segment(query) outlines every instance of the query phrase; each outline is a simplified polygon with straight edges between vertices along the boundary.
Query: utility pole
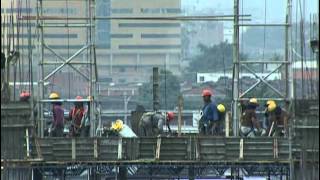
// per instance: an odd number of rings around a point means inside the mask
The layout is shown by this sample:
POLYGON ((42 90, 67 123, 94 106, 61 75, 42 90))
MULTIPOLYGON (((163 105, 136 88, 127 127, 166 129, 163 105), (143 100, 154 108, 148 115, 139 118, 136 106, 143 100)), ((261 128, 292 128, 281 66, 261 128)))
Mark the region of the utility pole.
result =
POLYGON ((159 94, 159 74, 158 67, 154 67, 153 70, 153 109, 154 111, 158 111, 160 107, 159 94))

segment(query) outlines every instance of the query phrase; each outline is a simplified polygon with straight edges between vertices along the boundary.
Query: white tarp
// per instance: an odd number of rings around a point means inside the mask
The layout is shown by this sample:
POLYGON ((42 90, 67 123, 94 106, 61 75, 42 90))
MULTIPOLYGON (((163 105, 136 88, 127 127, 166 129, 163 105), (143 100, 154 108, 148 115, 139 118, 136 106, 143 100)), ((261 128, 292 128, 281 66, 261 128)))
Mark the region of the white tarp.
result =
POLYGON ((137 135, 133 132, 131 128, 125 124, 123 124, 123 128, 119 131, 119 135, 122 137, 137 137, 137 135))

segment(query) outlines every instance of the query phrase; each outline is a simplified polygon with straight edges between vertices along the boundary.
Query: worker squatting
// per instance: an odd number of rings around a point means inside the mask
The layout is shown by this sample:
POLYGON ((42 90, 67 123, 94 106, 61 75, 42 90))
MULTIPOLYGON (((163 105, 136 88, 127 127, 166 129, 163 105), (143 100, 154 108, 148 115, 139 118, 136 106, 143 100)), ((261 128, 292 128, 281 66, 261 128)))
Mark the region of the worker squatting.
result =
MULTIPOLYGON (((240 122, 240 135, 245 137, 266 136, 283 136, 287 135, 289 115, 286 111, 277 105, 275 101, 270 100, 265 103, 265 118, 264 120, 265 124, 263 128, 260 124, 256 114, 256 109, 259 105, 259 104, 256 98, 251 98, 247 103, 243 102, 240 102, 240 109, 241 113, 240 122)), ((64 124, 69 123, 70 124, 68 136, 74 137, 83 136, 89 136, 90 124, 87 113, 89 108, 84 106, 81 96, 77 96, 73 107, 70 111, 68 117, 65 122, 64 115, 64 111, 62 107, 62 103, 58 101, 52 101, 52 111, 53 115, 51 136, 58 137, 64 136, 64 124)), ((223 104, 216 105, 216 103, 212 98, 212 92, 206 88, 202 93, 204 105, 201 112, 201 117, 198 124, 199 134, 202 135, 210 135, 223 136, 223 128, 226 110, 223 104)), ((139 124, 140 135, 145 136, 158 136, 163 134, 163 127, 167 126, 169 133, 171 133, 170 123, 174 120, 174 112, 145 112, 140 119, 139 124)), ((30 97, 30 93, 26 92, 21 92, 20 99, 25 102, 30 97)), ((54 92, 50 94, 49 99, 56 100, 60 99, 59 94, 54 92)), ((113 124, 113 129, 117 130, 123 126, 118 122, 113 124)))
MULTIPOLYGON (((240 135, 245 137, 264 136, 282 136, 286 135, 288 126, 287 126, 289 117, 288 113, 283 109, 277 105, 275 101, 271 100, 267 101, 265 105, 265 117, 264 121, 265 126, 263 129, 259 122, 256 113, 256 109, 259 105, 256 98, 251 98, 248 103, 242 102, 240 104, 241 113, 240 122, 240 135)), ((224 105, 220 104, 216 105, 216 103, 212 98, 212 92, 206 88, 202 93, 204 104, 201 113, 201 117, 198 124, 199 134, 202 135, 210 135, 223 136, 223 127, 225 118, 225 114, 226 110, 224 105)), ((140 133, 144 136, 155 136, 163 134, 163 128, 165 124, 171 134, 170 124, 173 120, 174 116, 173 112, 160 113, 154 112, 148 112, 143 114, 140 120, 139 125, 140 133)))

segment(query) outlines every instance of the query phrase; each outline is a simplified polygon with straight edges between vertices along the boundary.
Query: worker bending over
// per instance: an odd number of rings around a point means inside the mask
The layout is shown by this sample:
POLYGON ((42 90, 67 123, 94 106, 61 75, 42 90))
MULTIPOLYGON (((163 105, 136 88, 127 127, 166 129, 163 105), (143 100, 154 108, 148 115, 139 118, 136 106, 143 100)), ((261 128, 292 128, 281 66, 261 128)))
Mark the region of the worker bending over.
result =
POLYGON ((255 137, 256 134, 265 134, 265 130, 261 128, 261 127, 257 118, 256 113, 256 109, 259 105, 257 99, 255 98, 251 98, 249 101, 249 102, 241 116, 240 123, 241 123, 240 130, 240 134, 241 136, 250 137, 255 137))
POLYGON ((146 112, 148 113, 144 113, 141 118, 139 123, 139 127, 141 131, 141 135, 144 136, 157 136, 162 134, 163 132, 163 127, 166 123, 170 134, 171 133, 170 122, 173 121, 174 117, 174 113, 172 112, 161 113, 155 112, 146 112))
POLYGON ((267 107, 266 109, 267 123, 268 125, 267 130, 268 136, 287 136, 288 129, 288 125, 289 115, 286 111, 276 104, 275 101, 271 101, 273 100, 266 102, 267 107))

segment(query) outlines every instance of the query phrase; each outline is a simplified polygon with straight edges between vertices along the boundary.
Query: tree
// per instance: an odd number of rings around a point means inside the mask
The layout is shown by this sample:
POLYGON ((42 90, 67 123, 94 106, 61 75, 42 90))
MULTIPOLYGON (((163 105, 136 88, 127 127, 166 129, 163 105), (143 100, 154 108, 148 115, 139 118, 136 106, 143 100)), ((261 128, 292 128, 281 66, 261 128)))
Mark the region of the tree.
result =
MULTIPOLYGON (((230 44, 226 42, 222 42, 221 44, 215 45, 209 47, 199 43, 198 47, 200 50, 200 54, 194 57, 190 63, 188 69, 187 67, 188 72, 222 72, 226 71, 231 72, 231 70, 233 66, 233 49, 232 44, 230 44)), ((240 54, 240 59, 246 59, 246 55, 242 54, 240 54)))
MULTIPOLYGON (((160 84, 160 108, 163 109, 172 109, 176 107, 177 106, 178 98, 179 94, 180 96, 180 83, 178 77, 172 74, 172 72, 164 70, 162 70, 161 69, 159 78, 160 84)), ((152 109, 153 107, 153 89, 152 91, 153 86, 152 82, 148 82, 150 83, 144 83, 139 89, 139 102, 147 109, 152 109)))

